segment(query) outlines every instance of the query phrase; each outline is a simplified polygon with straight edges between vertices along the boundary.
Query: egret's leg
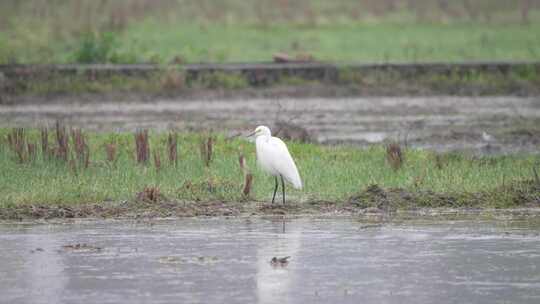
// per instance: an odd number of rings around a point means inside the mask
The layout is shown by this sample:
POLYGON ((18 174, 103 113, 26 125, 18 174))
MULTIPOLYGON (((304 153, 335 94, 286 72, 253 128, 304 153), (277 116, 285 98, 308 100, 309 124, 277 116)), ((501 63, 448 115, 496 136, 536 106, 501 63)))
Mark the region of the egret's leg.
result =
POLYGON ((281 179, 282 187, 283 201, 283 205, 285 205, 285 187, 284 183, 283 176, 280 175, 281 179))
POLYGON ((275 178, 275 187, 272 200, 272 205, 274 202, 275 198, 278 187, 278 180, 276 175, 275 178))

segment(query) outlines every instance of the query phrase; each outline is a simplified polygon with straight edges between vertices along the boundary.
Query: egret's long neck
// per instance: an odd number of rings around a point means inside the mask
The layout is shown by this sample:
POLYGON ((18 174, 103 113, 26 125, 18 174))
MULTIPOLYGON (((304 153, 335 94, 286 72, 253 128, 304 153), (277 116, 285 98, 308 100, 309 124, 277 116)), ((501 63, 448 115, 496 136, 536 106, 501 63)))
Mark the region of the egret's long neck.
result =
POLYGON ((261 140, 259 141, 268 142, 270 140, 271 136, 270 134, 262 134, 257 137, 256 141, 261 140))

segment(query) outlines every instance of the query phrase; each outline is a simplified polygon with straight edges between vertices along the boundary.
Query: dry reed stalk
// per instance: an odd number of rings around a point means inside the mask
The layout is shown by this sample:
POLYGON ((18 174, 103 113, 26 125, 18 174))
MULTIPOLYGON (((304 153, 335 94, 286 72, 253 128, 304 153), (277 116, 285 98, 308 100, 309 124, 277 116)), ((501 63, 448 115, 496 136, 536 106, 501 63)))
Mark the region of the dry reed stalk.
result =
POLYGON ((56 152, 56 156, 57 158, 66 162, 68 161, 69 151, 69 142, 65 127, 62 125, 57 121, 55 125, 56 137, 57 145, 56 152))
POLYGON ((116 161, 116 144, 114 143, 110 143, 105 146, 107 158, 107 161, 112 163, 116 161))
POLYGON ((244 196, 249 196, 252 187, 253 177, 252 173, 250 172, 249 168, 246 163, 245 158, 243 154, 240 154, 239 159, 239 164, 244 176, 244 184, 242 192, 244 196))
POLYGON ((540 186, 540 178, 537 171, 535 167, 533 165, 533 168, 532 168, 535 181, 538 186, 540 186))
POLYGON ((214 139, 211 135, 208 139, 207 143, 208 149, 207 148, 208 156, 208 162, 209 164, 212 159, 213 155, 213 149, 214 139))
POLYGON ((40 129, 41 141, 41 149, 43 157, 45 157, 47 154, 49 150, 48 146, 48 137, 49 139, 48 132, 48 128, 45 127, 40 129))
POLYGON ((90 150, 87 145, 86 147, 85 145, 86 149, 85 148, 86 152, 84 155, 85 156, 83 164, 85 169, 87 169, 89 167, 90 161, 90 150))
POLYGON ((26 159, 26 153, 27 155, 26 146, 26 139, 25 130, 22 128, 14 128, 7 136, 8 144, 11 149, 16 155, 20 164, 24 163, 26 159))
POLYGON ((31 143, 27 143, 27 146, 28 160, 31 161, 35 160, 36 154, 36 144, 31 143))
POLYGON ((402 167, 404 160, 404 158, 402 150, 399 144, 394 143, 390 143, 386 148, 386 157, 389 164, 392 168, 392 169, 396 171, 400 169, 402 167))
POLYGON ((160 152, 158 149, 155 149, 153 154, 154 164, 157 171, 160 171, 161 167, 161 163, 160 152))
POLYGON ((423 183, 426 177, 427 173, 425 170, 424 170, 421 174, 415 177, 414 177, 413 181, 413 185, 415 188, 419 188, 423 183))
POLYGON ((71 131, 71 135, 75 153, 79 164, 83 166, 84 168, 88 168, 89 164, 89 148, 86 142, 86 139, 81 129, 74 129, 71 131))
POLYGON ((167 144, 168 148, 168 154, 169 162, 176 167, 177 165, 178 160, 177 149, 177 133, 169 133, 168 138, 167 144))
POLYGON ((206 166, 209 167, 210 164, 212 160, 213 152, 213 145, 215 140, 212 136, 208 136, 207 138, 202 140, 200 144, 200 148, 201 156, 206 166))
POLYGON ((84 138, 80 129, 72 129, 71 132, 71 136, 73 144, 74 150, 78 159, 84 152, 84 144, 85 146, 84 138))
POLYGON ((243 154, 240 154, 239 159, 239 164, 242 171, 245 172, 246 165, 245 162, 245 158, 243 154))
POLYGON ((243 192, 244 196, 249 196, 252 186, 253 179, 253 175, 251 173, 247 173, 244 177, 244 183, 243 192))
POLYGON ((148 130, 140 130, 135 133, 136 150, 136 155, 137 163, 140 164, 145 164, 148 162, 150 151, 148 137, 148 130))
POLYGON ((72 172, 72 173, 76 175, 78 171, 77 169, 77 165, 74 157, 70 157, 72 158, 69 158, 68 163, 69 167, 72 172))
POLYGON ((436 154, 435 157, 435 165, 437 169, 442 170, 444 167, 445 163, 442 156, 440 154, 436 154))
POLYGON ((207 153, 207 147, 206 143, 204 139, 202 139, 200 143, 200 152, 201 158, 206 165, 207 163, 206 164, 207 153))

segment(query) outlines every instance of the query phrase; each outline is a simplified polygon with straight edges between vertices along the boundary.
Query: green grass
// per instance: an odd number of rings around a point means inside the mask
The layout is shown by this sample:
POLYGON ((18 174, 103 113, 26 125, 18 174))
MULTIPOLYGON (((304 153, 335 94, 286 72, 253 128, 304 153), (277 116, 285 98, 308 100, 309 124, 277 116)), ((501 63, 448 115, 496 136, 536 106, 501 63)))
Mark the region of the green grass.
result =
POLYGON ((211 24, 206 26, 179 24, 173 24, 165 28, 160 23, 150 20, 131 26, 120 38, 120 49, 128 49, 147 58, 155 57, 166 63, 176 56, 181 56, 188 62, 210 61, 223 62, 270 61, 275 52, 300 53, 311 53, 317 60, 330 61, 377 62, 411 62, 487 60, 538 60, 540 56, 540 46, 537 41, 540 23, 535 23, 528 26, 500 24, 420 24, 416 23, 400 24, 372 24, 354 23, 343 25, 300 26, 296 25, 274 25, 266 27, 239 25, 217 25, 211 24))
POLYGON ((540 30, 540 9, 537 4, 531 7, 527 23, 521 19, 519 1, 482 1, 472 1, 468 9, 462 1, 449 3, 454 13, 440 8, 437 1, 417 2, 412 9, 403 0, 395 7, 379 11, 384 5, 366 1, 298 1, 280 2, 265 0, 249 3, 236 0, 191 2, 182 0, 159 2, 145 0, 145 9, 141 9, 139 2, 122 1, 53 3, 32 1, 22 4, 12 2, 0 3, 0 63, 38 63, 101 62, 124 63, 149 62, 168 63, 177 57, 188 63, 271 61, 276 51, 292 54, 311 54, 318 60, 337 62, 343 61, 362 62, 425 62, 440 61, 449 62, 479 60, 540 60, 540 47, 537 34, 540 30))
MULTIPOLYGON (((158 188, 168 201, 242 201, 246 200, 269 201, 273 190, 273 179, 256 168, 254 144, 241 139, 227 139, 219 134, 214 149, 214 159, 207 168, 201 158, 199 147, 203 134, 178 134, 179 161, 176 167, 168 163, 165 153, 166 134, 150 134, 151 154, 157 149, 161 152, 162 169, 157 170, 151 161, 146 165, 137 165, 134 159, 134 145, 133 134, 124 133, 112 134, 87 134, 90 151, 90 164, 87 169, 52 158, 47 158, 38 153, 35 160, 20 164, 5 140, 9 130, 3 129, 0 133, 0 208, 35 204, 48 205, 75 205, 85 203, 100 203, 106 201, 134 201, 138 193, 148 186, 158 188), (244 154, 254 175, 254 185, 250 197, 246 198, 242 193, 243 175, 238 163, 239 153, 244 154), (115 142, 118 148, 118 160, 112 164, 106 160, 105 144, 115 142)), ((305 187, 301 192, 288 187, 288 200, 302 204, 319 201, 345 202, 351 197, 364 192, 371 185, 377 185, 383 189, 399 188, 414 194, 429 195, 419 197, 418 201, 434 193, 457 196, 457 206, 468 206, 472 197, 480 198, 480 207, 509 207, 518 206, 540 198, 540 193, 524 186, 533 181, 532 169, 540 160, 539 156, 505 156, 485 158, 476 158, 455 154, 447 154, 437 157, 435 153, 411 149, 405 151, 405 161, 402 168, 395 171, 387 164, 385 148, 379 145, 364 149, 347 146, 333 147, 290 142, 288 146, 298 166, 305 187)), ((37 131, 27 131, 29 142, 37 143, 39 135, 37 131)), ((420 206, 430 206, 431 201, 423 201, 420 206)), ((50 146, 54 144, 50 134, 50 146)))
POLYGON ((435 61, 452 62, 479 60, 540 60, 540 46, 537 42, 540 22, 536 22, 526 26, 518 24, 420 24, 416 23, 398 24, 376 24, 354 23, 343 25, 319 25, 315 26, 291 25, 279 25, 262 26, 214 24, 203 25, 180 23, 166 24, 153 20, 148 20, 131 25, 122 32, 116 34, 111 46, 88 46, 93 41, 88 38, 45 42, 8 43, 8 38, 0 38, 0 60, 7 61, 12 56, 14 62, 27 63, 108 62, 130 63, 139 62, 170 62, 176 57, 181 57, 186 63, 205 62, 236 62, 271 61, 273 53, 282 52, 293 54, 310 53, 318 60, 337 62, 341 61, 362 62, 431 62, 435 61), (87 54, 96 49, 99 54, 87 54))

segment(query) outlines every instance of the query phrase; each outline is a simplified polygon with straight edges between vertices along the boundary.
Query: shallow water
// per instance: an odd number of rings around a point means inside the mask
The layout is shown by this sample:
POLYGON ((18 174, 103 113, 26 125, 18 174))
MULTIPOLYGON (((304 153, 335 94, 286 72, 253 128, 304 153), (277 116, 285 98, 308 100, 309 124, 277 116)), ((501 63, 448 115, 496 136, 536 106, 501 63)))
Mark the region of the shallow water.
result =
POLYGON ((281 303, 394 303, 540 303, 540 222, 538 218, 518 220, 416 220, 369 223, 353 219, 230 219, 218 218, 144 221, 86 221, 51 223, 0 223, 0 245, 2 256, 0 263, 0 303, 281 303), (273 256, 291 256, 289 264, 283 267, 270 265, 273 256), (80 248, 63 246, 83 244, 80 248))

